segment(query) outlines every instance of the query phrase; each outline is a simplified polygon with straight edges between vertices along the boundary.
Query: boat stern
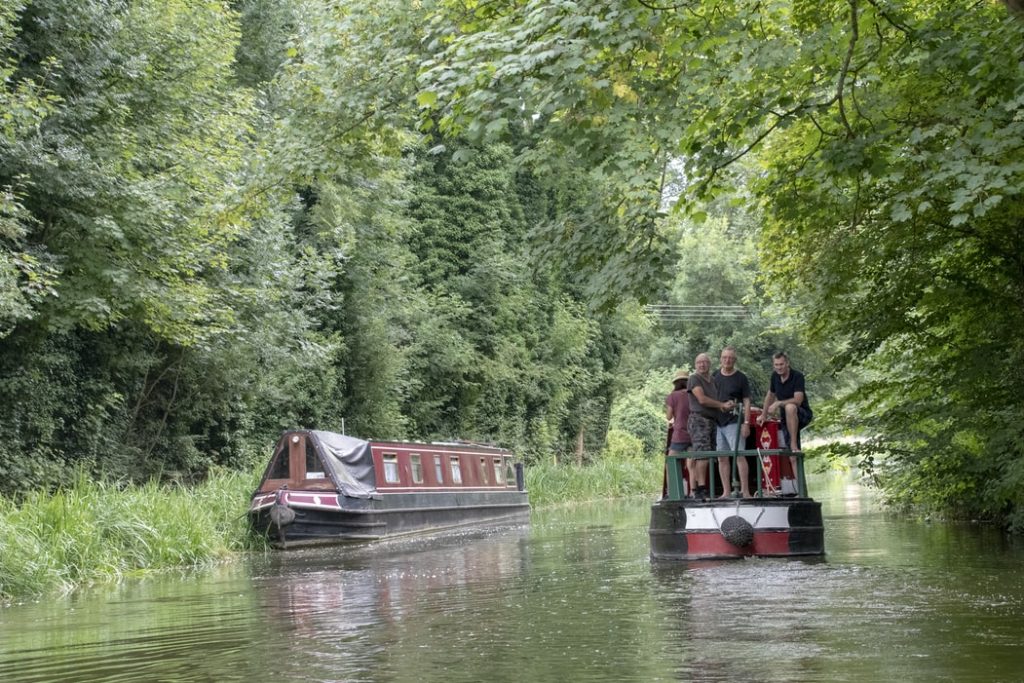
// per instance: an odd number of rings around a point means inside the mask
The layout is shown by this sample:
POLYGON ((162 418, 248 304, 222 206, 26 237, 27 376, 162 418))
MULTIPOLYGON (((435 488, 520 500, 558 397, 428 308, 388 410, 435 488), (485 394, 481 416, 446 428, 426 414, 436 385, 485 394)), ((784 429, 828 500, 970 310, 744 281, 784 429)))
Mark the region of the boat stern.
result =
POLYGON ((650 526, 651 558, 655 560, 697 560, 739 558, 751 556, 764 557, 812 556, 824 554, 824 533, 820 503, 808 498, 781 498, 773 499, 662 500, 652 506, 650 526))

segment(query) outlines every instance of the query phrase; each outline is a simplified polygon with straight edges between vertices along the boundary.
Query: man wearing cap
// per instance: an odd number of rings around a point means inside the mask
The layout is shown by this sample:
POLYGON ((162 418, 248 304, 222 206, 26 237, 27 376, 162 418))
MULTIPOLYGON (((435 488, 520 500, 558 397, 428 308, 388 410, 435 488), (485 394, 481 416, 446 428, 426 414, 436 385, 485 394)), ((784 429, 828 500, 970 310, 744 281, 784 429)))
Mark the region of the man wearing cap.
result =
MULTIPOLYGON (((691 449, 691 438, 687 430, 689 414, 689 403, 686 388, 689 376, 687 370, 678 370, 673 378, 673 385, 674 389, 666 398, 666 418, 670 423, 672 431, 668 450, 668 454, 685 452, 691 449)), ((687 466, 691 475, 690 487, 696 486, 693 480, 694 473, 687 460, 687 466)))

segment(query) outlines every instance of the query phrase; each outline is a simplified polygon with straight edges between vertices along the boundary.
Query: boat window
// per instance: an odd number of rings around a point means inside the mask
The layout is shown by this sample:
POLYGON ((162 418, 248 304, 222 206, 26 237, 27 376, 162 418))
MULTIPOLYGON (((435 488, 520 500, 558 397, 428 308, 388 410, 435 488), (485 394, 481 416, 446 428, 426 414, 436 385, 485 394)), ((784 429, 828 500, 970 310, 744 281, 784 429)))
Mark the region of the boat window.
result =
POLYGON ((434 461, 434 468, 436 483, 441 486, 444 482, 443 469, 443 465, 441 461, 441 458, 433 456, 429 456, 427 457, 434 461))
POLYGON ((453 484, 461 484, 462 482, 460 463, 459 456, 450 456, 450 465, 453 484))
POLYGON ((306 455, 306 479, 324 479, 324 470, 311 439, 307 438, 305 443, 306 455))
POLYGON ((493 474, 495 483, 500 485, 504 483, 504 472, 501 458, 493 458, 493 474))
POLYGON ((488 484, 488 473, 487 460, 484 456, 479 458, 480 470, 480 484, 488 484))
POLYGON ((288 479, 290 475, 289 462, 289 452, 287 440, 282 439, 277 448, 274 458, 274 463, 270 472, 267 479, 288 479))
POLYGON ((410 456, 412 479, 415 484, 423 484, 423 469, 421 461, 421 456, 418 454, 411 454, 410 456))
POLYGON ((399 472, 397 458, 397 454, 383 454, 384 477, 386 483, 399 483, 399 472))
POLYGON ((512 458, 504 458, 505 466, 505 479, 510 485, 516 482, 516 478, 515 473, 513 467, 512 458))

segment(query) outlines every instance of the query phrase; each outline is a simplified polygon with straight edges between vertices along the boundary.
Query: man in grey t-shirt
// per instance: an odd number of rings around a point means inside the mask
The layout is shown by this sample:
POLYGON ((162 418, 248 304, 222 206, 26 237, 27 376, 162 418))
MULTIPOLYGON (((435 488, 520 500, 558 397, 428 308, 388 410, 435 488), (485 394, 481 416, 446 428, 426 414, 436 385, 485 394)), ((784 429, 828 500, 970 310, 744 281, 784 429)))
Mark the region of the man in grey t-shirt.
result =
MULTIPOLYGON (((691 373, 687 386, 690 397, 690 415, 688 421, 688 429, 693 445, 693 451, 711 451, 715 449, 714 437, 717 417, 720 412, 733 410, 735 403, 731 401, 720 401, 718 392, 711 375, 711 362, 707 353, 699 353, 695 360, 695 372, 691 373)), ((707 477, 708 463, 707 459, 702 458, 695 461, 694 468, 696 484, 694 495, 699 498, 712 495, 707 486, 707 477)), ((727 495, 730 487, 726 485, 724 490, 727 495)))

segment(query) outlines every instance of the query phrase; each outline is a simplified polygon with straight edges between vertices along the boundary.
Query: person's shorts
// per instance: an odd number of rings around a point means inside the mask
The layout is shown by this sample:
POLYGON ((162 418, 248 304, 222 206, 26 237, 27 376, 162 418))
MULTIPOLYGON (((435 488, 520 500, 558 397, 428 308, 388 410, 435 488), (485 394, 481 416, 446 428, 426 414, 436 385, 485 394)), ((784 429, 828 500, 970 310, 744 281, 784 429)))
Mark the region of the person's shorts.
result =
POLYGON ((670 444, 668 451, 673 452, 685 452, 690 450, 692 444, 685 442, 674 442, 670 444))
POLYGON ((699 414, 691 413, 688 420, 687 430, 692 440, 694 451, 711 451, 715 449, 715 435, 716 425, 714 421, 699 414))
POLYGON ((813 413, 807 408, 801 405, 802 406, 798 406, 798 428, 802 430, 804 428, 813 420, 813 413))
POLYGON ((742 441, 742 435, 738 433, 738 421, 727 425, 716 425, 717 431, 717 436, 716 441, 718 446, 718 450, 726 450, 731 452, 736 450, 736 441, 740 439, 740 450, 746 445, 742 441))
MULTIPOLYGON (((803 406, 797 406, 798 416, 798 430, 801 431, 813 420, 813 413, 808 409, 803 406)), ((780 446, 789 447, 791 442, 785 420, 783 419, 780 425, 780 434, 785 443, 780 442, 780 446)))

